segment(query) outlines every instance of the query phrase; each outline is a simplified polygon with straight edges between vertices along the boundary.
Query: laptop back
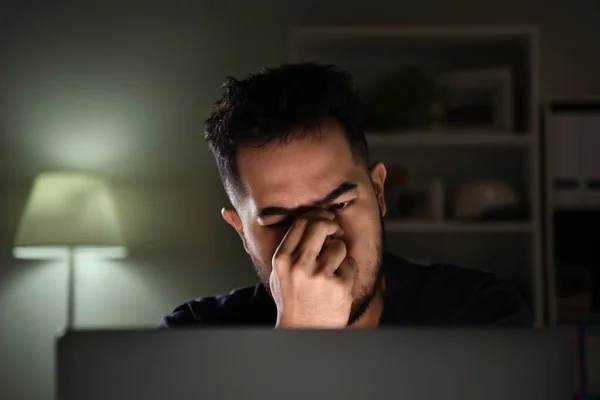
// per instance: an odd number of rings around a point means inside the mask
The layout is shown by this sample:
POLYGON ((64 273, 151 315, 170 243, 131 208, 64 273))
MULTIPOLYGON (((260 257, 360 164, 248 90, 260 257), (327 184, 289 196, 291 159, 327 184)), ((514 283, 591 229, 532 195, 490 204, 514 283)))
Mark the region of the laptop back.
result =
POLYGON ((576 388, 576 351, 573 334, 543 330, 456 330, 400 329, 325 331, 312 330, 214 329, 128 331, 90 331, 68 332, 57 340, 58 400, 193 399, 352 399, 399 398, 416 400, 425 399, 459 399, 564 400, 573 398, 576 388))

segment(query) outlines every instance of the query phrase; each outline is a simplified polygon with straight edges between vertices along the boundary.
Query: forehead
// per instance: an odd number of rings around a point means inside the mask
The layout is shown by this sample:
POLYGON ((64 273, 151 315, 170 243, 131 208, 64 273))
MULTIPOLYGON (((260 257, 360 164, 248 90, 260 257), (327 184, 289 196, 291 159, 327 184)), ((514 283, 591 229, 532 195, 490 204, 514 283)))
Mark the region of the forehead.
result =
POLYGON ((356 181, 361 168, 352 155, 349 144, 340 126, 332 121, 321 125, 320 129, 310 133, 303 138, 283 145, 275 144, 257 148, 241 148, 237 154, 237 162, 241 182, 245 190, 245 198, 257 209, 272 206, 292 208, 309 205, 323 197, 345 181, 356 181))

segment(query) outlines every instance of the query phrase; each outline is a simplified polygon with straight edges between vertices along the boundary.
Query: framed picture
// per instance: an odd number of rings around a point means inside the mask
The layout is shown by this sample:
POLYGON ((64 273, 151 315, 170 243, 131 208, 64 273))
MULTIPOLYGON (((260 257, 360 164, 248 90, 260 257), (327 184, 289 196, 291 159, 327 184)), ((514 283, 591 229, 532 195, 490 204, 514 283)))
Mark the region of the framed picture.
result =
POLYGON ((444 125, 447 130, 458 130, 473 129, 496 132, 501 131, 509 133, 514 130, 513 113, 513 81, 511 72, 509 68, 493 68, 495 69, 472 70, 460 71, 442 75, 440 83, 443 91, 444 125))

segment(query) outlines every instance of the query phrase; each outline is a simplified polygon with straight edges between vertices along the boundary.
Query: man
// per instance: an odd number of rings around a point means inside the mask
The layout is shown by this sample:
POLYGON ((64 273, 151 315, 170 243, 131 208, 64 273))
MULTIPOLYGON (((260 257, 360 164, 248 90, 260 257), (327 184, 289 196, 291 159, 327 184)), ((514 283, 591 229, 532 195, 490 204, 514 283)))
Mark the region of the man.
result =
POLYGON ((188 301, 163 318, 160 327, 221 325, 226 326, 255 325, 279 328, 329 328, 428 325, 474 325, 531 326, 531 316, 523 299, 512 286, 491 274, 447 265, 418 266, 385 251, 383 217, 387 213, 384 197, 385 167, 381 162, 370 163, 366 139, 359 120, 358 100, 350 76, 336 67, 305 63, 266 69, 241 81, 229 77, 224 85, 225 91, 205 125, 205 137, 214 155, 224 187, 232 204, 222 210, 223 219, 236 230, 261 282, 257 286, 234 290, 228 294, 188 301))

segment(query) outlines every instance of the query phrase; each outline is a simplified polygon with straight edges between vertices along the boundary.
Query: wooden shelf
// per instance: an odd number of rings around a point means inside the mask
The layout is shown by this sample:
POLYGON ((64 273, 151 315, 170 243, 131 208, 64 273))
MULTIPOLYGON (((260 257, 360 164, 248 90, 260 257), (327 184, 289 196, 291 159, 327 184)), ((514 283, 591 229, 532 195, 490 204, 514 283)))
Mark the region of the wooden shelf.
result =
POLYGON ((500 133, 463 134, 453 133, 385 133, 368 132, 366 135, 368 144, 371 146, 383 147, 381 146, 501 146, 505 147, 510 146, 529 146, 532 142, 532 135, 528 134, 500 133))
POLYGON ((356 27, 334 26, 300 26, 291 28, 291 37, 296 41, 336 39, 392 38, 411 39, 427 38, 439 41, 454 39, 468 40, 473 43, 489 42, 494 39, 496 44, 498 40, 507 41, 514 41, 516 37, 527 37, 537 35, 537 30, 529 26, 522 26, 516 25, 514 26, 360 26, 356 27))
POLYGON ((391 233, 463 233, 516 234, 528 234, 533 232, 533 225, 529 222, 446 222, 424 221, 409 221, 395 219, 397 220, 389 220, 385 221, 386 232, 391 233))

